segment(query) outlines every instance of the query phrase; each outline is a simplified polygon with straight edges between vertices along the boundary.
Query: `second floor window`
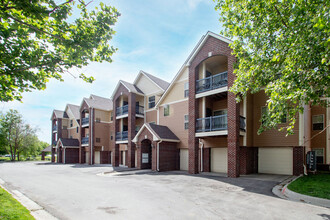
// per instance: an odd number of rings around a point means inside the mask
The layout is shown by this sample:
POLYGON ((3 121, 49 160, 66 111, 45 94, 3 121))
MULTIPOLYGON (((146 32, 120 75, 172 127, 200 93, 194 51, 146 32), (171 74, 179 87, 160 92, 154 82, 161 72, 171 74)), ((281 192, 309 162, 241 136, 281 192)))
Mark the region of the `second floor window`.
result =
POLYGON ((189 129, 189 115, 184 115, 184 128, 185 130, 189 129))
POLYGON ((73 120, 70 120, 70 127, 73 127, 73 120))
POLYGON ((96 143, 100 143, 100 138, 96 138, 96 143))
POLYGON ((76 133, 80 132, 79 131, 79 127, 76 128, 76 133))
POLYGON ((152 96, 148 98, 148 103, 149 109, 154 107, 155 105, 155 96, 152 96))
POLYGON ((111 112, 110 115, 110 120, 113 121, 113 112, 111 112))
POLYGON ((98 123, 102 120, 100 118, 96 118, 95 122, 96 121, 98 123))
POLYGON ((164 116, 169 116, 170 114, 170 109, 169 105, 165 105, 164 108, 164 116))
POLYGON ((313 130, 323 130, 324 128, 324 116, 323 114, 321 115, 313 115, 312 118, 313 130))
POLYGON ((186 82, 184 85, 184 96, 185 98, 189 96, 189 82, 186 82))

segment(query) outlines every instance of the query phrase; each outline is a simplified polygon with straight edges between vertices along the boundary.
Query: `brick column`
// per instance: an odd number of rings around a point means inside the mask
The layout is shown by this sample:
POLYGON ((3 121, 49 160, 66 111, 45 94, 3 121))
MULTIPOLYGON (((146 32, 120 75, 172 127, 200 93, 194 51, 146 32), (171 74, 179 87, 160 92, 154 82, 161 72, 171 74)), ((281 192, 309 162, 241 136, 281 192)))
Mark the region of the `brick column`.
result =
POLYGON ((189 103, 188 107, 189 115, 189 127, 188 142, 189 160, 188 167, 189 173, 193 174, 197 174, 199 171, 199 166, 198 168, 199 160, 199 145, 198 140, 195 136, 196 126, 196 118, 198 114, 198 105, 197 100, 195 97, 196 80, 198 75, 198 71, 197 70, 196 65, 189 67, 189 103))
POLYGON ((303 166, 304 162, 304 147, 293 147, 293 175, 298 176, 301 174, 303 174, 304 170, 303 166))
POLYGON ((135 119, 136 111, 136 94, 132 93, 129 93, 128 98, 128 139, 127 164, 129 168, 135 167, 135 143, 131 141, 135 136, 135 123, 136 117, 135 119))
MULTIPOLYGON (((228 177, 235 177, 233 178, 239 177, 239 153, 240 149, 239 144, 239 122, 240 124, 239 115, 239 103, 236 103, 236 95, 233 93, 228 91, 227 105, 228 111, 227 119, 228 123, 228 139, 227 137, 228 143, 228 177)), ((235 58, 231 56, 228 56, 228 89, 233 85, 235 78, 233 71, 233 65, 235 61, 235 58)))

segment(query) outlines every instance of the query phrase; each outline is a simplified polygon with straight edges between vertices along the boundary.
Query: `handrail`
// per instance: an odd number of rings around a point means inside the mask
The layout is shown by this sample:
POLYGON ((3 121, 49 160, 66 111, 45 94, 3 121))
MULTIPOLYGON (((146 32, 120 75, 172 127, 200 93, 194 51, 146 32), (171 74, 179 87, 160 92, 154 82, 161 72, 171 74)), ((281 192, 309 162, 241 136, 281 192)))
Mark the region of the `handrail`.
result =
POLYGON ((196 80, 196 93, 199 93, 215 89, 227 86, 228 84, 228 71, 226 71, 221 73, 207 77, 202 79, 196 80))

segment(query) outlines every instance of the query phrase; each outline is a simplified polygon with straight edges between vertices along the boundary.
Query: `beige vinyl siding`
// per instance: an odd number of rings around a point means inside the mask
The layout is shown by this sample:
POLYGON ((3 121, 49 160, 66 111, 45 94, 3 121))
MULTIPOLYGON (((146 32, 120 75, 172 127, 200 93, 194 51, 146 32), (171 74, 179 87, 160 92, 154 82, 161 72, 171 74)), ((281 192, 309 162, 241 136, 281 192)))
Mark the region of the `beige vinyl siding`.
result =
POLYGON ((226 159, 228 158, 227 153, 227 148, 211 148, 211 172, 227 173, 228 160, 226 159))
POLYGON ((258 159, 258 172, 261 173, 273 174, 292 175, 293 173, 293 149, 288 147, 281 147, 277 148, 259 148, 258 159))
POLYGON ((95 110, 95 121, 98 117, 101 121, 102 122, 110 122, 110 111, 95 110))
POLYGON ((136 83, 136 86, 145 94, 150 94, 160 92, 162 92, 161 88, 160 88, 153 82, 149 79, 143 75, 142 75, 136 83))

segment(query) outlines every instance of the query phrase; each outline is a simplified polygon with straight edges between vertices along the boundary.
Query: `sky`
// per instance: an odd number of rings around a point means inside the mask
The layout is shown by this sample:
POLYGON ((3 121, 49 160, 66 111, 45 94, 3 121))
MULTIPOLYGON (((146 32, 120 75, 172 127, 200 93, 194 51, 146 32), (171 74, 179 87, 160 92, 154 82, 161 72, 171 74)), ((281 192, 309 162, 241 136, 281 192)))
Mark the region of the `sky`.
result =
MULTIPOLYGON (((147 72, 165 80, 170 83, 201 37, 209 31, 220 33, 221 25, 219 21, 219 13, 214 9, 215 3, 211 0, 115 0, 111 1, 103 0, 105 4, 114 6, 122 14, 113 28, 116 32, 109 44, 117 48, 117 52, 112 56, 113 63, 92 63, 80 70, 74 69, 70 71, 76 77, 81 71, 88 76, 93 75, 96 80, 91 84, 85 83, 80 79, 68 74, 63 75, 64 83, 53 79, 49 81, 45 90, 32 92, 23 94, 22 102, 14 101, 0 104, 0 111, 5 112, 12 108, 17 110, 22 114, 25 121, 38 129, 37 133, 40 140, 50 143, 51 139, 51 123, 50 119, 53 109, 64 110, 67 103, 80 105, 83 98, 93 94, 108 98, 110 97, 119 80, 127 81, 132 83, 140 70, 147 72)), ((96 7, 100 1, 96 0, 87 7, 96 7)))

